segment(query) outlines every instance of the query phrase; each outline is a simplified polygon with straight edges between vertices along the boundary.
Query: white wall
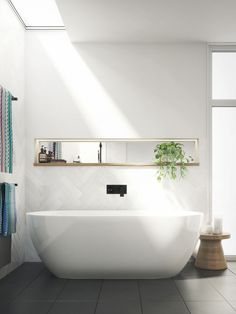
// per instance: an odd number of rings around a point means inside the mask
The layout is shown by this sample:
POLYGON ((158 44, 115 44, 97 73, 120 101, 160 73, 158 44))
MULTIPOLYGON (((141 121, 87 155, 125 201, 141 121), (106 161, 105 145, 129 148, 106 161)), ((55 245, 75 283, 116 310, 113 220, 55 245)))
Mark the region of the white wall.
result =
MULTIPOLYGON (((162 211, 170 207, 176 208, 180 207, 207 212, 206 116, 206 46, 202 44, 80 44, 74 47, 70 43, 64 31, 46 32, 27 32, 26 51, 27 55, 26 74, 27 151, 27 210, 86 209, 154 209, 162 211), (33 167, 33 141, 35 137, 79 138, 104 137, 108 138, 119 137, 191 137, 200 139, 200 167, 189 167, 189 173, 185 180, 173 182, 157 183, 155 169, 139 168, 94 168, 90 167, 72 168, 45 168, 33 167), (105 195, 106 184, 124 183, 128 185, 128 194, 124 198, 114 195, 105 195)), ((27 254, 28 261, 37 259, 35 252, 30 247, 27 254)))
POLYGON ((25 148, 24 93, 24 50, 25 32, 23 27, 20 23, 9 4, 6 0, 0 0, 0 84, 12 92, 14 96, 18 97, 18 101, 13 103, 13 121, 14 143, 14 170, 13 174, 6 174, 0 173, 0 182, 4 181, 18 183, 18 187, 16 188, 17 214, 18 219, 17 226, 17 233, 13 235, 12 258, 12 263, 4 268, 0 269, 0 278, 2 277, 24 261, 25 229, 25 189, 24 185, 25 173, 25 148))

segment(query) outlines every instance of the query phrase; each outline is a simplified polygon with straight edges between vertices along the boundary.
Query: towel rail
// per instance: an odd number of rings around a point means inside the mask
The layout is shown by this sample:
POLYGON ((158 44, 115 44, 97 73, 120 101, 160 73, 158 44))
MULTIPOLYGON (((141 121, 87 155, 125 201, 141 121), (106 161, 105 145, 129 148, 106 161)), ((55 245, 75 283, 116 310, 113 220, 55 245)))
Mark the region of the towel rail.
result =
POLYGON ((17 101, 19 99, 16 97, 12 96, 11 100, 13 101, 17 101))

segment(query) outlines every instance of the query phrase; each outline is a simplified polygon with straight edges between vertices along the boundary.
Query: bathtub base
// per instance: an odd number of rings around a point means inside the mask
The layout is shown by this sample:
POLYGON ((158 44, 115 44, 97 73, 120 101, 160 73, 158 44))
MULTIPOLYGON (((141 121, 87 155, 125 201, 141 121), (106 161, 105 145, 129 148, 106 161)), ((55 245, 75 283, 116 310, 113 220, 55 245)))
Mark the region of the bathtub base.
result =
POLYGON ((201 218, 201 214, 196 212, 181 212, 173 214, 159 214, 155 212, 114 210, 108 211, 81 211, 40 212, 29 213, 27 218, 30 234, 34 245, 41 259, 47 268, 58 277, 69 279, 156 279, 173 277, 181 271, 190 258, 198 240, 201 218))
POLYGON ((58 278, 63 279, 77 280, 80 279, 88 279, 113 280, 128 280, 147 279, 151 280, 158 279, 163 279, 172 278, 176 276, 181 272, 182 268, 177 272, 176 273, 160 274, 139 274, 141 273, 131 275, 129 274, 119 274, 115 275, 113 274, 100 274, 96 273, 94 274, 90 274, 72 275, 68 273, 56 273, 54 272, 49 269, 50 272, 58 278))

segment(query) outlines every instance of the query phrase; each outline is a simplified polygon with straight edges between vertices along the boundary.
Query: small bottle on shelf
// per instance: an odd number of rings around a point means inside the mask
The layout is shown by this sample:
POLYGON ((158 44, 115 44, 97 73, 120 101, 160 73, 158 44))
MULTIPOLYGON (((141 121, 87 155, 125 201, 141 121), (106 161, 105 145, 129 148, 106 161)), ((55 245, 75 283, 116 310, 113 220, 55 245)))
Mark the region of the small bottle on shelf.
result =
POLYGON ((49 151, 47 155, 47 160, 48 162, 52 162, 54 159, 54 155, 52 151, 49 151))
POLYGON ((40 150, 38 159, 39 163, 47 163, 47 156, 45 147, 42 145, 41 148, 41 150, 40 150))

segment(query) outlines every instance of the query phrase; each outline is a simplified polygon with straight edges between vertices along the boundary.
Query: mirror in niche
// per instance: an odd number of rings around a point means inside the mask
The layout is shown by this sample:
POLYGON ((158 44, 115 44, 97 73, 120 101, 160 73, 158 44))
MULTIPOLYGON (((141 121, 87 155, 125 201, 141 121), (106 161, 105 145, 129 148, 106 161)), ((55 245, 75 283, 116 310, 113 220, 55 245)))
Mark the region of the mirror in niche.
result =
POLYGON ((193 156, 193 161, 189 164, 196 165, 198 162, 198 139, 129 139, 110 140, 106 139, 93 139, 89 140, 77 139, 64 139, 60 140, 56 139, 35 139, 35 165, 65 165, 69 166, 98 165, 133 165, 150 166, 154 165, 154 148, 159 143, 173 140, 184 145, 184 150, 187 156, 193 156))
POLYGON ((89 142, 82 141, 84 142, 62 141, 39 141, 40 149, 38 156, 38 162, 49 163, 53 162, 72 163, 101 163, 106 155, 106 147, 105 143, 101 142, 89 142))

